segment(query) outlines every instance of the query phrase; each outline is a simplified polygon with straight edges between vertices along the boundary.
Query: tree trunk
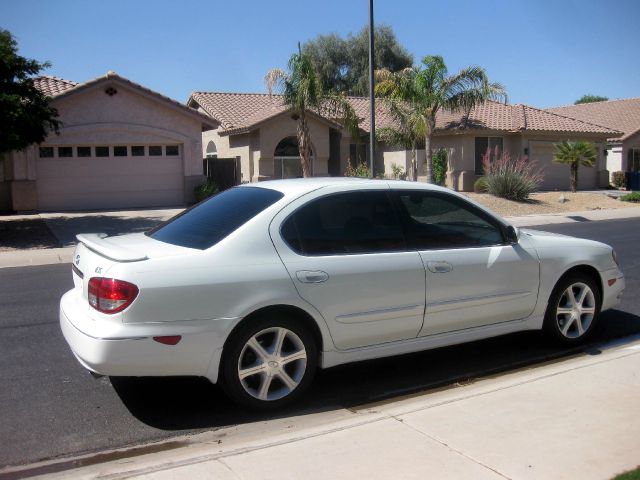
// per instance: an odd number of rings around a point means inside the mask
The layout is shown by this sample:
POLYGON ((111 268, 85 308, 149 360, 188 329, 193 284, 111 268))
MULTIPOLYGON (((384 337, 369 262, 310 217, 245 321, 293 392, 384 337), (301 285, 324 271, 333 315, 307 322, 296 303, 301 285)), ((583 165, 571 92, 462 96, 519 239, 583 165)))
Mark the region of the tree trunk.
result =
POLYGON ((418 172, 417 171, 417 148, 415 144, 414 144, 411 151, 411 156, 412 154, 411 161, 411 177, 410 177, 412 181, 417 181, 418 172))
POLYGON ((570 187, 572 192, 574 193, 577 191, 578 177, 578 162, 574 162, 572 163, 571 164, 571 172, 570 187))
POLYGON ((301 159, 301 163, 304 179, 312 176, 311 166, 310 164, 311 148, 309 130, 305 114, 303 111, 299 117, 297 129, 297 135, 299 147, 299 152, 301 159))
POLYGON ((431 137, 432 133, 435 129, 435 118, 431 118, 427 120, 427 132, 425 136, 425 167, 426 183, 433 183, 433 166, 431 146, 431 137))
POLYGON ((433 167, 432 161, 431 142, 431 135, 429 132, 425 137, 425 167, 426 183, 433 183, 432 169, 433 167))

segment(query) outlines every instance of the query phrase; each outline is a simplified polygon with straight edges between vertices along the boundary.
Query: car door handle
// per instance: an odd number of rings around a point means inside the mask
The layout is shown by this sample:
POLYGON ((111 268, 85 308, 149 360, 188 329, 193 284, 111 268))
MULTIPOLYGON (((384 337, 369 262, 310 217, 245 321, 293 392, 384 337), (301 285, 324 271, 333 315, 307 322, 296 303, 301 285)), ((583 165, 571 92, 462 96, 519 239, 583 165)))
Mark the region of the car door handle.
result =
POLYGON ((319 271, 297 271, 296 276, 299 281, 303 283, 322 283, 328 280, 329 276, 326 272, 317 270, 319 271))
POLYGON ((431 261, 426 264, 430 272, 437 273, 446 273, 450 272, 453 268, 451 264, 445 261, 431 261))

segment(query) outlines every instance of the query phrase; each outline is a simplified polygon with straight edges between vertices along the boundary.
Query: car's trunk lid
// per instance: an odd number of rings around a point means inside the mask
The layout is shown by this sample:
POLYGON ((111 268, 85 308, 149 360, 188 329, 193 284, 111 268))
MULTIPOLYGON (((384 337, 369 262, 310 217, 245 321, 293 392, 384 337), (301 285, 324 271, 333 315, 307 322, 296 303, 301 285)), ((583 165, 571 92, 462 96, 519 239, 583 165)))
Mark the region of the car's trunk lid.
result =
POLYGON ((87 299, 87 288, 89 279, 93 277, 101 277, 108 276, 109 269, 116 264, 144 262, 156 258, 194 253, 193 249, 177 246, 152 239, 143 233, 139 233, 108 237, 105 233, 77 234, 78 243, 72 261, 73 278, 75 287, 87 299))

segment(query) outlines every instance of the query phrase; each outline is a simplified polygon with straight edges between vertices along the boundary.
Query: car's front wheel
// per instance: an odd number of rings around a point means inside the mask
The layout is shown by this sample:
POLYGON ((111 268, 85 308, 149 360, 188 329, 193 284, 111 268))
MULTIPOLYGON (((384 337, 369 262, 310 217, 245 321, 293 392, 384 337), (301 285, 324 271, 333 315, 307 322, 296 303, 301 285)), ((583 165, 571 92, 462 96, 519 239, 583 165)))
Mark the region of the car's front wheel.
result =
POLYGON ((317 348, 313 337, 305 326, 300 322, 288 317, 280 318, 271 315, 250 319, 233 334, 225 348, 222 367, 223 387, 228 395, 237 402, 254 409, 269 410, 282 407, 298 398, 309 386, 314 376, 317 360, 317 348))
POLYGON ((590 336, 594 329, 601 307, 601 295, 596 283, 591 277, 577 273, 568 275, 559 281, 554 289, 550 298, 545 317, 544 328, 549 337, 565 345, 575 345, 583 342, 590 336))

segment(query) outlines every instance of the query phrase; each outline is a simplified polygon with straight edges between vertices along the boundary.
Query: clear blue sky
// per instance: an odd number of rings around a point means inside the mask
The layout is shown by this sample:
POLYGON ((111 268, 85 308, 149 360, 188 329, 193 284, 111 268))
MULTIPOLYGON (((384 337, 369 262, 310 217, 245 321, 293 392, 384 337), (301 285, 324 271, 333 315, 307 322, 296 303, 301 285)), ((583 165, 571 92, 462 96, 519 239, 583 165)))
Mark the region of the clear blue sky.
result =
MULTIPOLYGON (((81 82, 100 76, 110 70, 180 101, 186 101, 191 91, 264 91, 262 77, 273 66, 284 67, 296 45, 320 34, 356 32, 368 22, 368 0, 171 0, 1 0, 0 5, 0 26, 12 32, 19 42, 20 53, 27 57, 50 61, 53 65, 45 73, 81 82)), ((414 56, 416 61, 426 54, 443 54, 451 72, 472 64, 484 66, 491 80, 505 84, 511 102, 543 107, 572 103, 586 92, 616 98, 640 97, 640 0, 440 0, 375 0, 376 22, 391 25, 399 40, 414 56)))

